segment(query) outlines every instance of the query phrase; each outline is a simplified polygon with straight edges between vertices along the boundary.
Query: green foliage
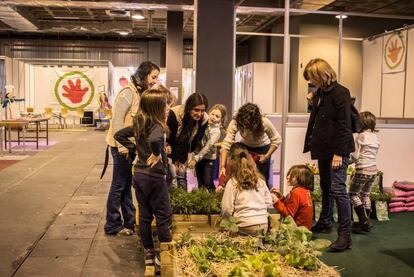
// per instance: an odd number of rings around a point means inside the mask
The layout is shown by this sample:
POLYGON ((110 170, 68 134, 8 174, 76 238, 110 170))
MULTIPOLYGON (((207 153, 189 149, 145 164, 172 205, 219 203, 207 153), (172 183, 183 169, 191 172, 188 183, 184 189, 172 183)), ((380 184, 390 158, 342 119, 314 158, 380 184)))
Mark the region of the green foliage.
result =
POLYGON ((247 256, 247 259, 243 261, 233 268, 229 273, 228 277, 240 277, 255 276, 276 277, 280 276, 280 269, 279 262, 280 256, 276 253, 264 252, 258 255, 251 255, 247 256))
POLYGON ((195 214, 202 214, 207 215, 216 214, 220 214, 221 210, 221 205, 222 193, 210 192, 204 189, 196 189, 190 192, 185 191, 183 188, 177 187, 179 188, 171 188, 170 192, 171 200, 171 204, 174 214, 190 215, 195 214))
POLYGON ((238 220, 237 218, 232 216, 228 216, 221 219, 220 224, 220 228, 221 228, 226 231, 227 231, 231 234, 237 234, 239 230, 239 229, 237 224, 238 220))
POLYGON ((209 270, 210 266, 210 262, 231 261, 236 261, 240 260, 244 258, 246 254, 252 253, 252 247, 253 243, 249 241, 245 242, 239 242, 229 239, 231 238, 221 239, 217 239, 213 237, 209 237, 205 240, 194 243, 190 243, 188 249, 190 253, 194 259, 200 271, 201 272, 205 273, 209 270))
POLYGON ((320 264, 318 258, 321 254, 317 249, 314 242, 311 241, 312 233, 306 228, 302 226, 298 227, 295 223, 292 217, 288 216, 282 221, 279 230, 274 230, 263 239, 263 244, 266 249, 270 251, 275 251, 285 258, 285 259, 289 265, 297 268, 309 270, 315 270, 319 268, 320 264))

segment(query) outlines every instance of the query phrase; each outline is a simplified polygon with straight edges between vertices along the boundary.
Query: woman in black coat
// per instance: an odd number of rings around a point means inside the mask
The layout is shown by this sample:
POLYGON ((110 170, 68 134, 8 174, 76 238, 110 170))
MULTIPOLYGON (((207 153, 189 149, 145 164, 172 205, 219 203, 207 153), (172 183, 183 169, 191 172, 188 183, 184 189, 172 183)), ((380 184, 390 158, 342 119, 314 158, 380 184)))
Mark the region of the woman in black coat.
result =
POLYGON ((305 138, 304 153, 310 151, 312 160, 317 158, 320 175, 320 184, 322 191, 322 210, 319 220, 316 225, 312 227, 312 231, 316 233, 321 232, 330 233, 332 228, 333 206, 335 200, 337 205, 339 223, 338 232, 338 239, 329 247, 334 251, 343 251, 351 248, 351 239, 350 235, 351 223, 351 211, 349 198, 346 189, 347 169, 349 161, 349 156, 355 149, 351 125, 351 97, 348 89, 336 82, 336 73, 327 62, 321 59, 313 59, 307 65, 304 71, 304 78, 313 85, 317 87, 316 92, 308 94, 307 97, 311 104, 311 113, 305 138))

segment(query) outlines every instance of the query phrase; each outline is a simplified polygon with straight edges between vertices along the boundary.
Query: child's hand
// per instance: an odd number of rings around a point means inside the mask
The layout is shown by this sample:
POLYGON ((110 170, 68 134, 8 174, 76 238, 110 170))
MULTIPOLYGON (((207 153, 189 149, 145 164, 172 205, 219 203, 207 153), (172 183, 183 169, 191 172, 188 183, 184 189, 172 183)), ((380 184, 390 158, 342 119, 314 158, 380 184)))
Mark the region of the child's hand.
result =
POLYGON ((271 193, 271 196, 273 204, 275 204, 279 199, 275 194, 271 193))
POLYGON ((284 196, 280 193, 281 192, 276 189, 276 188, 272 188, 271 191, 272 195, 278 196, 276 197, 279 198, 279 199, 283 197, 284 196))
POLYGON ((161 159, 162 158, 161 155, 156 156, 153 154, 151 154, 149 158, 147 160, 147 166, 148 164, 151 168, 155 166, 161 159))
POLYGON ((193 159, 189 161, 188 164, 188 168, 193 169, 195 168, 196 163, 197 162, 193 159))

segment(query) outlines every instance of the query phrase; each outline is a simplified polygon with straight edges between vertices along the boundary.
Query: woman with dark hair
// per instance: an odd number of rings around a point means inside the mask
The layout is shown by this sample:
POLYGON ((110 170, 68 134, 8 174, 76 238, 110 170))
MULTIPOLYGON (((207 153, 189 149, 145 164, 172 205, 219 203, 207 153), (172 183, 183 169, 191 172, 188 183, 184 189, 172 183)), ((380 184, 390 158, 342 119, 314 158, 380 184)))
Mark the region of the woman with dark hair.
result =
POLYGON ((200 142, 206 130, 208 122, 208 114, 205 112, 208 107, 208 101, 204 94, 197 93, 192 93, 184 105, 179 105, 171 108, 168 118, 167 123, 170 132, 169 133, 168 143, 171 147, 171 158, 177 169, 177 181, 180 186, 187 188, 186 175, 186 163, 188 159, 188 154, 194 151, 200 142))
POLYGON ((337 206, 339 226, 338 227, 338 239, 329 247, 333 251, 343 251, 351 248, 352 243, 350 234, 351 228, 351 215, 350 200, 346 190, 347 169, 350 155, 355 149, 354 141, 352 133, 351 110, 351 98, 349 90, 337 82, 336 73, 326 61, 318 58, 312 60, 307 64, 303 73, 304 79, 317 88, 315 92, 308 94, 307 98, 311 103, 311 112, 306 133, 304 149, 304 153, 310 151, 312 160, 318 160, 318 166, 320 174, 320 185, 322 192, 322 210, 317 224, 312 227, 312 232, 317 233, 328 233, 332 231, 333 206, 335 200, 337 206))
POLYGON ((235 116, 229 124, 226 135, 223 141, 222 146, 220 160, 220 175, 226 175, 225 171, 227 158, 230 149, 233 143, 235 143, 236 134, 240 132, 241 141, 254 156, 259 171, 263 176, 267 184, 269 180, 270 160, 272 155, 281 143, 281 137, 269 119, 262 115, 258 106, 252 103, 247 103, 240 108, 235 116))
MULTIPOLYGON (((113 173, 111 187, 108 196, 106 222, 104 229, 106 234, 132 235, 134 233, 135 217, 135 208, 132 201, 131 184, 132 186, 132 173, 131 169, 134 155, 128 154, 128 149, 123 146, 114 139, 114 134, 121 129, 132 125, 133 119, 138 111, 141 94, 146 90, 156 84, 160 70, 157 65, 149 61, 145 61, 139 66, 134 75, 131 76, 131 82, 118 93, 115 99, 113 107, 113 113, 106 139, 109 148, 113 159, 113 173)), ((109 155, 107 148, 107 156, 109 155)))

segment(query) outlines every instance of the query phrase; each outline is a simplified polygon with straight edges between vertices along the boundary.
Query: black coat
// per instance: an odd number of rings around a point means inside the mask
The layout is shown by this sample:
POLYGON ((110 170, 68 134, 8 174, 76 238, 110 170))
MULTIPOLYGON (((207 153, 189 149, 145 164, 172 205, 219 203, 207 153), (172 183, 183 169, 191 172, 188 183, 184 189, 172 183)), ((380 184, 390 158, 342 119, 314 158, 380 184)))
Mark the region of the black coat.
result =
POLYGON ((312 108, 308 124, 305 140, 304 153, 311 151, 311 159, 332 159, 333 155, 344 156, 349 154, 355 151, 355 146, 351 126, 351 97, 348 89, 341 85, 335 82, 330 90, 326 91, 319 89, 312 100, 312 108))

